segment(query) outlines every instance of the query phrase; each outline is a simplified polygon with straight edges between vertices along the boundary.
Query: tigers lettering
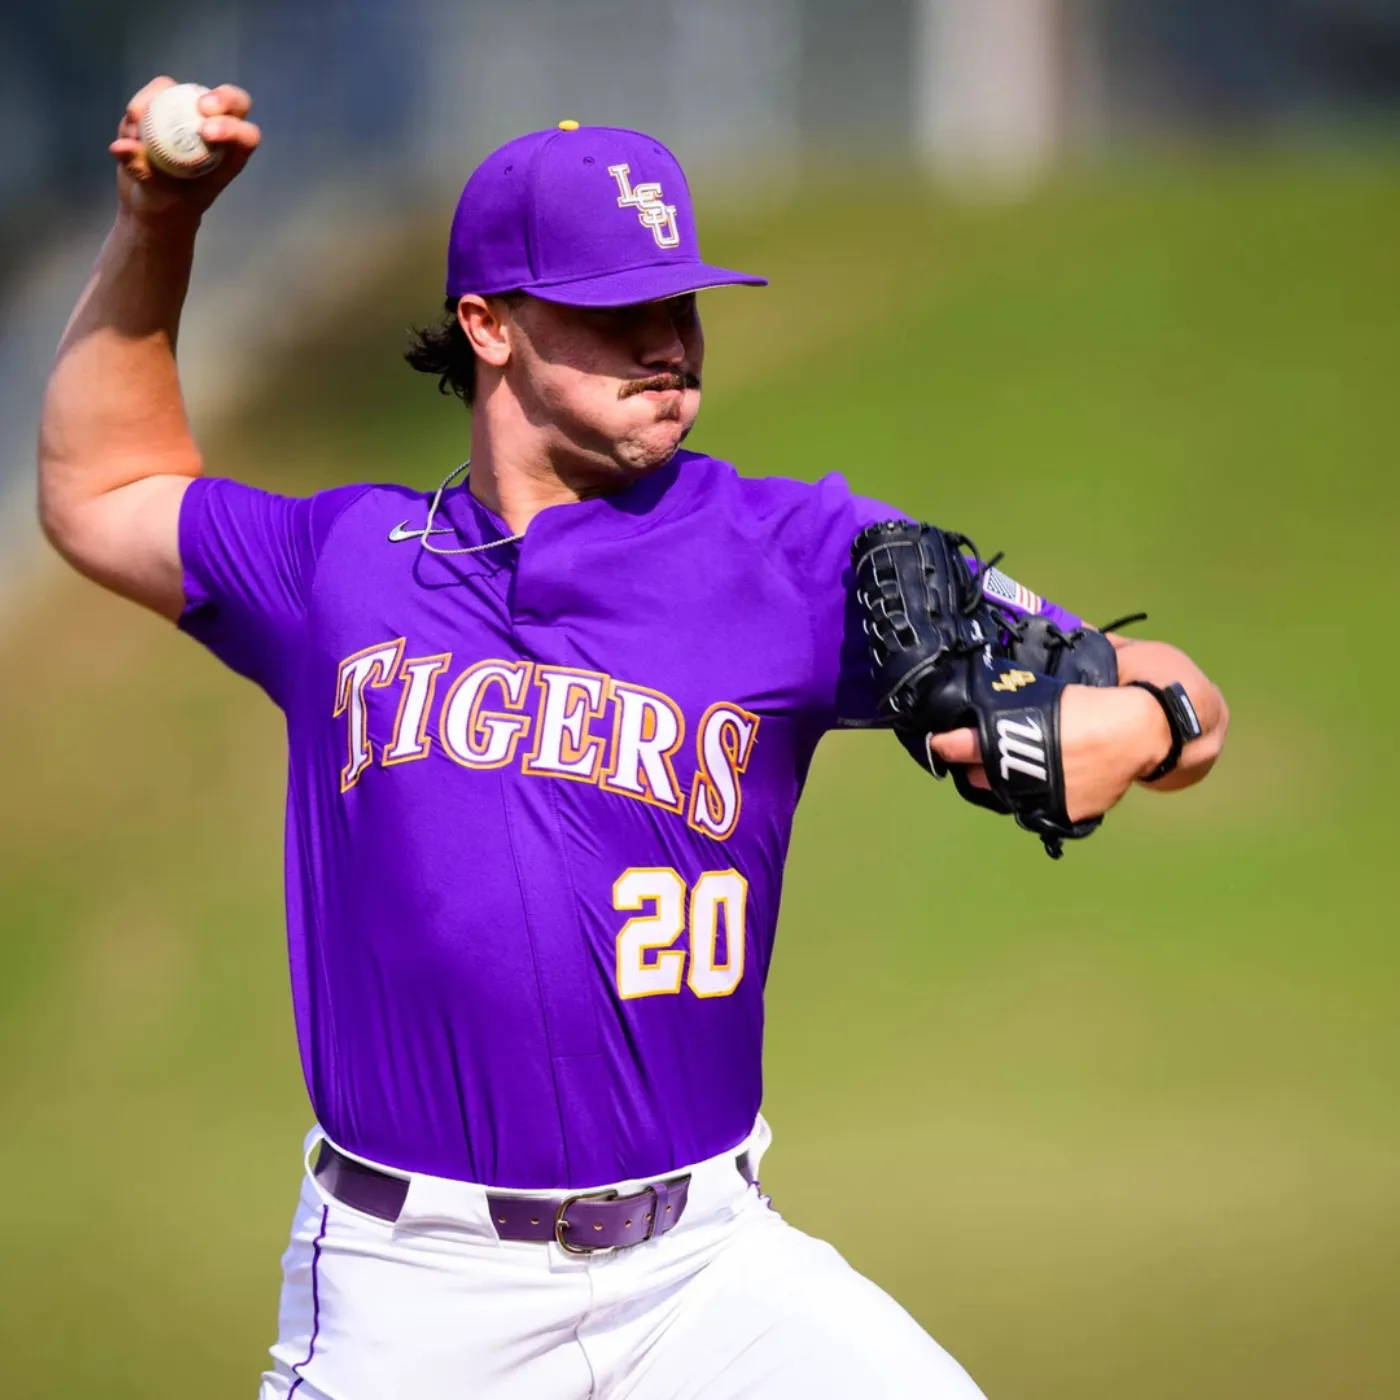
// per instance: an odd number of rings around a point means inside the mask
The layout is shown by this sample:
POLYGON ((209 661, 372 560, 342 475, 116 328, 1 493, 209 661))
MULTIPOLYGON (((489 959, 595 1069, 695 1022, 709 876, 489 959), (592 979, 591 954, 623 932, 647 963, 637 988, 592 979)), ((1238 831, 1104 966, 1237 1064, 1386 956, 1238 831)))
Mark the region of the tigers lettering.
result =
POLYGON ((712 703, 699 718, 688 746, 686 717, 679 703, 660 692, 603 674, 500 658, 481 659, 455 672, 451 652, 404 662, 402 694, 386 693, 381 720, 389 737, 376 746, 372 736, 381 703, 375 691, 388 689, 406 645, 401 638, 355 651, 338 666, 332 718, 348 727, 340 742, 350 756, 341 790, 348 794, 370 767, 398 768, 427 759, 434 750, 429 734, 440 736, 442 752, 460 767, 479 770, 513 767, 522 775, 591 783, 610 793, 667 809, 713 841, 726 841, 737 828, 742 808, 742 779, 759 732, 760 717, 729 701, 712 703), (677 772, 677 759, 693 751, 695 768, 688 786, 677 772))

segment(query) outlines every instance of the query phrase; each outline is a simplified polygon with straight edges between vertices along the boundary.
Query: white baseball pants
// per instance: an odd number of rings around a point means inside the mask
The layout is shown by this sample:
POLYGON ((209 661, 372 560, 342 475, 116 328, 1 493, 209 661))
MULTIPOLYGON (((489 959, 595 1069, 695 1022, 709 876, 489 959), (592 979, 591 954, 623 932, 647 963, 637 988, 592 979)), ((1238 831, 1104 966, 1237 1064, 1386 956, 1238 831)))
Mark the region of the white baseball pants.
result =
MULTIPOLYGON (((961 1367, 888 1295, 854 1271, 832 1247, 788 1226, 736 1169, 736 1156, 747 1150, 754 1175, 770 1134, 761 1118, 748 1145, 694 1166, 683 1220, 666 1235, 630 1248, 575 1257, 554 1244, 503 1242, 494 1234, 482 1186, 427 1176, 412 1176, 403 1212, 392 1225, 329 1199, 308 1171, 286 1254, 274 1368, 263 1376, 260 1400, 739 1400, 977 1400, 981 1393, 961 1367)), ((646 1183, 614 1183, 624 1195, 646 1183)), ((308 1161, 321 1134, 307 1141, 308 1161)))

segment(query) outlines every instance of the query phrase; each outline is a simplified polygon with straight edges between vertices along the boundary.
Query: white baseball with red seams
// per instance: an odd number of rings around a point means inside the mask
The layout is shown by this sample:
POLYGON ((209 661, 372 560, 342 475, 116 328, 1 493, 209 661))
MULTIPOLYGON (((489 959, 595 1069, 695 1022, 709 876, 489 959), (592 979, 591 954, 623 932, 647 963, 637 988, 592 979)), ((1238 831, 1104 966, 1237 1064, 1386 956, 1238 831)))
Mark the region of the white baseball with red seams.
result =
POLYGON ((201 133, 204 115, 199 108, 199 98, 209 90, 200 84, 184 83, 162 90, 151 100, 141 120, 140 133, 149 161, 154 168, 177 178, 197 178, 214 169, 222 159, 222 150, 208 146, 201 133))

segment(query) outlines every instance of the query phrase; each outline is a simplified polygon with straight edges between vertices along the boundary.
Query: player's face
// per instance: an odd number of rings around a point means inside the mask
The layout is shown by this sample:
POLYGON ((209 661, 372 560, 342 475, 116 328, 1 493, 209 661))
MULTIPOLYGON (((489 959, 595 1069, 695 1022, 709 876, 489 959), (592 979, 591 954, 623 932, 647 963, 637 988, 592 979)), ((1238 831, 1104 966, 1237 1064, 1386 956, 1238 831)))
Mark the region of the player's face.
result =
POLYGON ((510 361, 504 373, 529 422, 545 430, 551 455, 578 474, 606 476, 643 473, 668 462, 692 426, 699 410, 704 341, 694 293, 663 301, 605 310, 568 307, 530 298, 514 309, 510 361))

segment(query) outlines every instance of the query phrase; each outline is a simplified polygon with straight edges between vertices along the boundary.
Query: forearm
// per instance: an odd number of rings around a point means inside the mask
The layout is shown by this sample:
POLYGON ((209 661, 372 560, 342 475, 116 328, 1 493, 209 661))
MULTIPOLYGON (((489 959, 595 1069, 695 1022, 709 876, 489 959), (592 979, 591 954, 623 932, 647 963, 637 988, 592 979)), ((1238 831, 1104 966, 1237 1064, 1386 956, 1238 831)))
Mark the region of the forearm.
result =
POLYGON ((1185 688, 1202 727, 1202 737, 1186 744, 1176 770, 1157 781, 1143 786, 1156 791, 1174 791, 1193 785, 1206 776, 1221 752, 1229 723, 1228 708, 1219 690, 1184 652, 1164 642, 1113 637, 1118 663, 1120 685, 1140 679, 1162 687, 1178 682, 1185 688))
POLYGON ((246 118, 251 100, 242 90, 227 84, 197 97, 201 139, 222 157, 211 171, 196 179, 176 179, 153 169, 141 135, 143 119, 174 81, 162 76, 143 87, 128 104, 115 140, 107 147, 117 164, 118 217, 60 343, 47 386, 39 434, 39 512, 46 535, 75 568, 101 584, 173 619, 185 604, 178 535, 183 495, 202 464, 187 421, 175 362, 175 347, 201 216, 246 163, 261 135, 246 118))
POLYGON ((156 230, 122 214, 113 227, 61 341, 47 387, 40 427, 39 460, 40 510, 45 527, 61 550, 86 504, 117 489, 152 476, 194 477, 200 472, 200 458, 185 415, 175 360, 177 330, 191 271, 197 221, 189 220, 156 230))

